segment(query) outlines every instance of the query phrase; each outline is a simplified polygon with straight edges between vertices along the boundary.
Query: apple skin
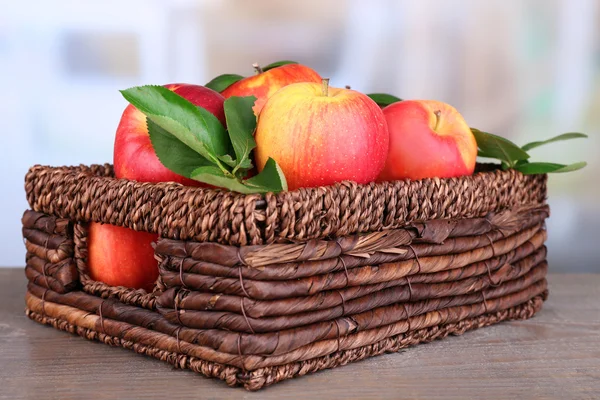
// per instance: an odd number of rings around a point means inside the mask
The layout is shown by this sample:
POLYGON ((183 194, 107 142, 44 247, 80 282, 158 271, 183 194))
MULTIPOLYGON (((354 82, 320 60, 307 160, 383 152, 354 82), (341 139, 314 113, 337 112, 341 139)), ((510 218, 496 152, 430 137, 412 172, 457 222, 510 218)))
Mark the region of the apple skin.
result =
POLYGON ((477 154, 477 144, 469 126, 461 115, 454 107, 442 102, 430 100, 406 100, 388 105, 383 110, 388 126, 390 137, 388 160, 377 181, 387 181, 409 179, 413 180, 436 177, 441 178, 446 178, 470 175, 474 172, 477 154))
POLYGON ((253 107, 254 112, 257 117, 268 99, 270 97, 281 88, 290 84, 302 82, 312 82, 319 83, 323 80, 316 71, 306 66, 299 64, 287 64, 282 66, 271 69, 265 72, 261 72, 256 75, 245 78, 231 85, 220 93, 226 98, 234 96, 248 96, 255 95, 257 99, 253 107))
POLYGON ((154 252, 151 243, 157 241, 157 235, 148 232, 136 231, 126 228, 107 224, 93 223, 88 226, 88 265, 90 276, 94 280, 103 282, 112 286, 122 286, 139 289, 141 288, 151 292, 158 275, 157 262, 154 258, 154 252))
MULTIPOLYGON (((202 183, 186 178, 167 169, 159 160, 151 144, 146 123, 146 116, 130 104, 124 111, 116 133, 114 149, 114 165, 115 177, 145 182, 175 182, 190 186, 204 186, 202 183)), ((213 114, 225 125, 225 119, 223 107, 224 97, 218 93, 202 86, 186 84, 170 84, 165 86, 194 104, 203 107, 213 114)))
POLYGON ((289 191, 302 187, 314 187, 328 185, 349 179, 358 183, 368 183, 376 178, 384 166, 388 152, 389 135, 386 122, 382 111, 376 103, 364 94, 348 89, 328 88, 328 94, 324 94, 323 85, 314 83, 296 83, 282 88, 269 99, 259 115, 256 134, 257 147, 255 151, 256 166, 261 170, 270 156, 281 166, 286 177, 289 191))
MULTIPOLYGON (((88 229, 88 267, 90 275, 93 279, 115 286, 123 286, 137 289, 141 288, 151 291, 158 275, 158 268, 151 243, 158 239, 158 235, 107 224, 91 222, 88 229)), ((159 160, 152 146, 146 124, 146 116, 130 104, 124 111, 116 133, 114 152, 114 165, 115 177, 143 182, 174 182, 190 186, 209 186, 202 183, 186 178, 167 169, 159 160)), ((225 119, 223 107, 224 98, 218 93, 202 86, 185 84, 170 84, 165 86, 193 103, 206 109, 216 116, 225 125, 225 119)))

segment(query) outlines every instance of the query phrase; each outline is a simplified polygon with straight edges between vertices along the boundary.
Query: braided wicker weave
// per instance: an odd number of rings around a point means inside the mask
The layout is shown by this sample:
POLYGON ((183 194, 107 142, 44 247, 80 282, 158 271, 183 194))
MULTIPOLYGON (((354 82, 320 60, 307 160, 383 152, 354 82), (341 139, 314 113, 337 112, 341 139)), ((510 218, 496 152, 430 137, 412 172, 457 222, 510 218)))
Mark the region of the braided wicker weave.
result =
POLYGON ((500 171, 491 166, 479 166, 479 172, 467 177, 359 185, 347 182, 324 188, 304 189, 279 194, 245 195, 215 190, 186 187, 170 183, 153 184, 113 179, 111 165, 54 168, 35 165, 26 176, 26 194, 31 208, 22 216, 27 252, 27 315, 36 321, 92 339, 137 351, 253 391, 289 378, 340 365, 510 319, 526 319, 539 310, 547 295, 544 221, 548 216, 545 175, 525 176, 512 170, 500 171), (154 252, 159 264, 159 276, 153 292, 111 286, 91 280, 87 270, 87 223, 91 220, 160 234, 154 252))

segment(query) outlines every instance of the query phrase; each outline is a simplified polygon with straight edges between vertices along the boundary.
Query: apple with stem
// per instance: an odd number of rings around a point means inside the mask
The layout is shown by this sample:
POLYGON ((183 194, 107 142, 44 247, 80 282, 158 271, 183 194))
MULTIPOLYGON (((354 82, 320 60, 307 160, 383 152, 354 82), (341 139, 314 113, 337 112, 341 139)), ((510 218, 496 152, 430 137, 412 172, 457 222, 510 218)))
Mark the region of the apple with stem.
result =
POLYGON ((302 82, 311 82, 320 83, 322 79, 316 71, 304 65, 293 63, 289 63, 265 71, 257 64, 253 64, 256 74, 253 76, 247 77, 232 84, 220 93, 226 98, 237 96, 254 96, 257 98, 253 108, 255 115, 259 114, 269 97, 270 97, 281 88, 290 84, 302 82))
POLYGON ((323 79, 321 83, 297 83, 286 86, 270 97, 259 115, 255 137, 257 144, 255 152, 256 164, 260 171, 271 156, 283 170, 290 190, 305 187, 323 186, 346 180, 364 183, 372 182, 379 174, 384 166, 388 152, 389 135, 385 118, 381 109, 375 102, 365 95, 353 90, 329 87, 328 79, 323 79))
POLYGON ((461 115, 454 107, 442 102, 430 100, 405 100, 388 105, 383 110, 390 134, 389 153, 384 169, 378 177, 377 181, 387 181, 407 179, 414 180, 433 177, 446 178, 470 175, 474 172, 477 154, 477 144, 469 126, 461 115))

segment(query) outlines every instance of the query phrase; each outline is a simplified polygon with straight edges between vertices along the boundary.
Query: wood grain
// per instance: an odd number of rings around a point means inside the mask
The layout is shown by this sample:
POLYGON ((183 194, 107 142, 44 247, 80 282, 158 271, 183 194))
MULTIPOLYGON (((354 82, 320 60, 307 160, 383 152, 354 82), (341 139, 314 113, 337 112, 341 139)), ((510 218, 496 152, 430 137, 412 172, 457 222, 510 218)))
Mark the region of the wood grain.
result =
POLYGON ((520 398, 525 399, 554 398, 558 399, 595 398, 600 397, 600 275, 550 275, 550 297, 539 314, 531 320, 505 323, 410 349, 278 384, 256 393, 228 387, 222 382, 206 379, 188 371, 175 370, 162 362, 137 355, 130 351, 86 341, 81 338, 38 325, 24 317, 24 297, 26 280, 22 269, 0 269, 0 398, 18 399, 69 398, 119 399, 210 398, 289 399, 301 397, 347 399, 382 398, 410 398, 449 399, 485 398, 490 399, 520 398))

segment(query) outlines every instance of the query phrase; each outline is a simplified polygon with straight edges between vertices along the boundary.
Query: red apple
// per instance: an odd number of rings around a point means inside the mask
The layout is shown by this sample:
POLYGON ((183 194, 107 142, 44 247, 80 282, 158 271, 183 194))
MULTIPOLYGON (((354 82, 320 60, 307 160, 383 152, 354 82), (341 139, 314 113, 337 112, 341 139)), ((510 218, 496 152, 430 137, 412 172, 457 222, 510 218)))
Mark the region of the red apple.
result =
POLYGON ((255 95, 257 99, 253 107, 254 113, 258 116, 268 98, 283 87, 293 83, 306 82, 313 82, 320 83, 322 79, 317 72, 306 66, 299 64, 288 64, 274 68, 264 72, 256 64, 257 75, 251 76, 243 79, 231 85, 221 92, 225 99, 234 96, 248 96, 255 95))
MULTIPOLYGON (((116 286, 123 286, 151 290, 158 275, 158 269, 151 243, 157 240, 158 235, 105 224, 90 223, 88 239, 88 266, 91 278, 116 286)), ((136 109, 133 105, 129 105, 124 111, 116 133, 114 152, 114 163, 115 177, 143 182, 175 182, 192 186, 205 186, 201 183, 181 176, 167 169, 159 160, 152 146, 147 128, 145 115, 136 109)), ((225 125, 223 106, 224 98, 218 93, 202 86, 185 84, 171 84, 165 86, 195 104, 208 110, 225 125)))
POLYGON ((93 223, 89 225, 88 238, 88 266, 91 279, 106 283, 113 286, 123 286, 133 288, 141 288, 151 291, 158 276, 157 262, 154 258, 154 253, 151 243, 157 240, 157 234, 131 230, 127 228, 106 224, 93 223))
MULTIPOLYGON (((181 176, 167 169, 159 160, 152 146, 146 124, 146 116, 130 104, 124 111, 116 133, 114 149, 114 163, 115 177, 129 179, 144 182, 175 182, 190 186, 203 186, 198 182, 181 176)), ((225 125, 225 119, 223 107, 224 98, 218 93, 202 86, 186 84, 170 84, 165 86, 194 104, 203 107, 212 113, 225 125)))
POLYGON ((290 191, 302 187, 312 187, 328 185, 345 180, 350 180, 360 183, 372 182, 382 170, 387 156, 389 136, 385 119, 381 110, 376 103, 367 96, 354 90, 334 88, 329 88, 325 79, 322 84, 310 83, 296 83, 282 88, 267 101, 259 116, 256 134, 257 147, 255 151, 256 164, 261 170, 270 156, 281 166, 286 177, 290 191))
POLYGON ((477 153, 477 144, 474 136, 461 114, 453 107, 443 102, 428 100, 406 100, 389 105, 383 109, 390 135, 389 152, 385 166, 377 181, 385 181, 407 179, 419 179, 436 177, 445 178, 472 174, 475 168, 477 153))

